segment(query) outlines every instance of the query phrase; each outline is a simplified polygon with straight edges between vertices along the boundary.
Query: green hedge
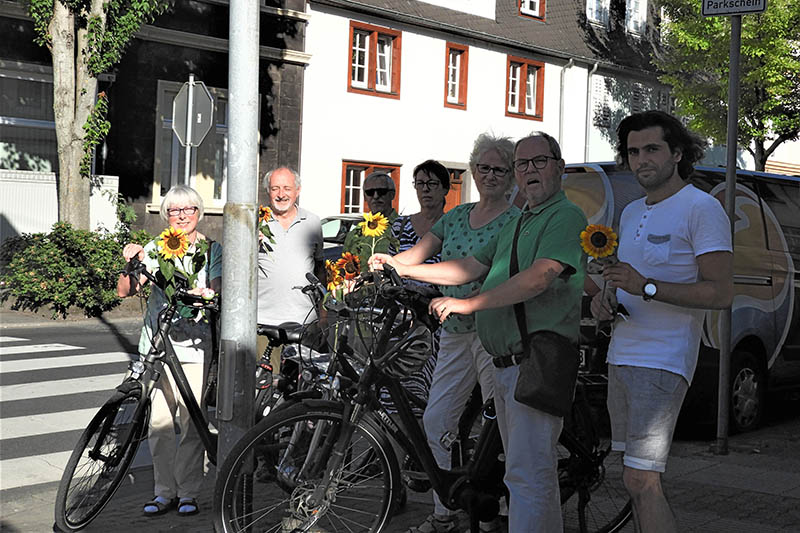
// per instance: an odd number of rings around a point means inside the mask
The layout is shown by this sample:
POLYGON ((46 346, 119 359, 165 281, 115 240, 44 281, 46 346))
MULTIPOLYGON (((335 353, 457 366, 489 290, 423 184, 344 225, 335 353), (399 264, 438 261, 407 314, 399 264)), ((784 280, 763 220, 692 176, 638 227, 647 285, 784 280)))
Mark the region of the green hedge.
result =
POLYGON ((0 264, 6 264, 0 276, 0 303, 13 298, 12 309, 33 310, 48 306, 52 309, 54 319, 60 315, 66 319, 70 306, 82 309, 86 316, 98 316, 120 304, 120 300, 116 294, 116 283, 124 263, 122 256, 122 246, 129 242, 145 243, 154 238, 144 231, 131 233, 126 225, 121 224, 117 232, 76 230, 70 224, 60 222, 53 225, 49 233, 26 234, 6 239, 0 247, 0 264))

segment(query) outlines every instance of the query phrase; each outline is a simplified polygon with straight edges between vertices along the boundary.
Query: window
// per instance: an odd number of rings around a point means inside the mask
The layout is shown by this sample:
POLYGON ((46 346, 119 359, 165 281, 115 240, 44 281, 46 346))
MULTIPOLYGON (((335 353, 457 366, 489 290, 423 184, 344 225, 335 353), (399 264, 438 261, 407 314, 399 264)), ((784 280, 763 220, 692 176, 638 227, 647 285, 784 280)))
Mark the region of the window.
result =
POLYGON ((589 22, 602 25, 607 27, 609 20, 610 0, 587 0, 586 9, 586 15, 589 22))
POLYGON ((205 208, 209 212, 222 209, 226 200, 227 178, 226 164, 228 143, 227 132, 227 90, 209 87, 214 103, 214 124, 199 147, 192 147, 188 183, 186 183, 185 158, 187 148, 181 145, 172 129, 172 102, 183 84, 159 80, 158 87, 154 168, 154 184, 152 198, 152 203, 147 206, 149 210, 159 209, 161 199, 172 186, 185 183, 196 189, 203 199, 205 208))
POLYGON ((348 91, 392 98, 399 98, 400 86, 400 66, 401 32, 376 26, 351 21, 350 28, 349 68, 348 77, 348 91))
POLYGON ((520 0, 519 9, 521 15, 529 16, 541 19, 544 19, 545 15, 545 0, 520 0))
POLYGON ((0 70, 0 110, 0 128, 2 132, 0 139, 0 169, 45 172, 58 172, 58 158, 53 106, 53 87, 51 74, 38 71, 36 67, 19 70, 0 70))
POLYGON ((647 10, 647 0, 626 0, 626 29, 630 32, 640 34, 644 32, 646 26, 647 10))
POLYGON ((592 100, 594 112, 593 117, 593 123, 597 128, 606 129, 611 127, 612 116, 611 105, 611 93, 612 79, 601 76, 595 75, 592 82, 592 100))
POLYGON ((540 62, 509 56, 507 72, 506 115, 538 120, 542 120, 542 109, 544 86, 544 64, 540 62))
POLYGON ((448 42, 446 46, 445 90, 445 97, 444 106, 448 107, 466 110, 467 92, 468 56, 468 47, 448 42))
POLYGON ((383 170, 389 173, 395 183, 395 197, 392 204, 396 210, 399 204, 399 183, 400 167, 396 165, 354 161, 343 161, 342 194, 340 208, 342 213, 361 213, 368 210, 367 204, 363 194, 363 181, 368 175, 377 170, 383 170))

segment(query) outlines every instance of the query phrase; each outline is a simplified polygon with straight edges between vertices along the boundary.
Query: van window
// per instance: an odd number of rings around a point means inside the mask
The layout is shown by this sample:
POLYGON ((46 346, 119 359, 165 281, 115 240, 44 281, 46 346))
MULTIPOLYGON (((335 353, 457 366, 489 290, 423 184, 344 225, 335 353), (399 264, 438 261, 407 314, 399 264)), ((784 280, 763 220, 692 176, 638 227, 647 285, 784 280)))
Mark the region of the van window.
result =
MULTIPOLYGON (((791 180, 780 180, 765 178, 760 181, 760 190, 762 198, 774 214, 781 227, 789 252, 796 257, 800 257, 800 182, 791 180)), ((775 239, 771 239, 768 245, 771 250, 784 251, 783 244, 775 239)))

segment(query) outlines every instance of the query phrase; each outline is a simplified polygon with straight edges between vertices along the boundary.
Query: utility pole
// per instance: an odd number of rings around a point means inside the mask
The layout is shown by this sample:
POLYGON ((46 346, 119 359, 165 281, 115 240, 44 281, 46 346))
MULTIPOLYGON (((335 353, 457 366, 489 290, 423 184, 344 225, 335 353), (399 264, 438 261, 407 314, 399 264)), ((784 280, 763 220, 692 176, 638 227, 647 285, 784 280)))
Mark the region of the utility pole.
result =
POLYGON ((221 464, 233 446, 252 425, 255 383, 256 346, 257 256, 256 230, 258 170, 258 112, 259 60, 259 0, 230 0, 228 135, 227 172, 227 201, 224 208, 221 338, 217 414, 220 421, 217 464, 221 464))

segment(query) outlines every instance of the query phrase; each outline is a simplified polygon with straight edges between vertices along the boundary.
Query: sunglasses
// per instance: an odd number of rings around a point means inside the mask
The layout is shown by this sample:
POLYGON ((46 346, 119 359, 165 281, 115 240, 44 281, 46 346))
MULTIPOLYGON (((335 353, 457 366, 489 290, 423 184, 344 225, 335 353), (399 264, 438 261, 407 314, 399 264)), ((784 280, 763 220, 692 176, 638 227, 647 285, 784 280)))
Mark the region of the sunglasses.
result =
POLYGON ((368 197, 372 197, 376 195, 380 196, 384 196, 385 195, 389 192, 393 190, 389 188, 373 188, 375 189, 364 190, 364 194, 368 197))

